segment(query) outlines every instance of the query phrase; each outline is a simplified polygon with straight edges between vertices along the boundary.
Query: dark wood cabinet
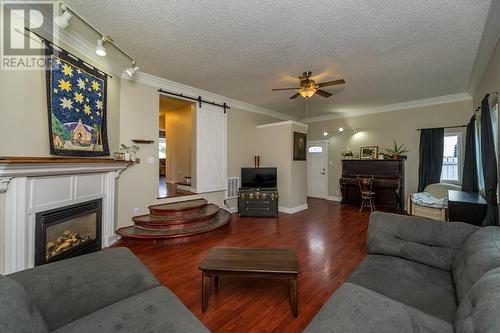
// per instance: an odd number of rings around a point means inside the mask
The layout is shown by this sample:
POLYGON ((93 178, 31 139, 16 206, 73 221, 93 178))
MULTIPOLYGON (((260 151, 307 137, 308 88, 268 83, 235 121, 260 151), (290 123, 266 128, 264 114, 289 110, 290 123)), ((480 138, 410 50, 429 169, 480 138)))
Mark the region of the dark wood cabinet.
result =
POLYGON ((365 160, 353 159, 351 160, 342 160, 342 175, 339 181, 342 194, 342 204, 360 205, 361 199, 357 177, 374 177, 373 188, 371 189, 375 192, 374 199, 376 209, 380 209, 400 213, 404 210, 404 191, 405 179, 404 168, 405 160, 365 160))
POLYGON ((239 216, 271 217, 278 217, 278 198, 279 198, 277 189, 240 189, 238 199, 238 210, 239 216))

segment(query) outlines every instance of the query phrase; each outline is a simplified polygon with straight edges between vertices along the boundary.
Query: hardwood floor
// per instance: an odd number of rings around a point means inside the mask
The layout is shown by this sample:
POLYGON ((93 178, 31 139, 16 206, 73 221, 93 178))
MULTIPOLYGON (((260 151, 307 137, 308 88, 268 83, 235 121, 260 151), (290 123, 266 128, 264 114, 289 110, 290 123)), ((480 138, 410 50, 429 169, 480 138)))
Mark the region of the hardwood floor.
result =
POLYGON ((191 311, 213 332, 299 332, 303 330, 330 296, 349 276, 366 254, 366 234, 369 212, 358 213, 358 207, 346 207, 334 202, 317 199, 309 199, 309 209, 292 215, 280 214, 279 219, 267 218, 240 218, 234 214, 232 222, 226 227, 207 235, 207 238, 190 243, 154 248, 151 241, 120 241, 117 246, 127 246, 134 252, 163 284, 172 290, 191 311), (224 277, 220 279, 219 290, 216 294, 213 288, 209 300, 207 313, 201 314, 201 273, 197 268, 210 249, 216 246, 241 247, 273 247, 294 248, 297 253, 300 270, 298 278, 298 317, 294 318, 291 311, 289 291, 287 281, 277 280, 224 277))

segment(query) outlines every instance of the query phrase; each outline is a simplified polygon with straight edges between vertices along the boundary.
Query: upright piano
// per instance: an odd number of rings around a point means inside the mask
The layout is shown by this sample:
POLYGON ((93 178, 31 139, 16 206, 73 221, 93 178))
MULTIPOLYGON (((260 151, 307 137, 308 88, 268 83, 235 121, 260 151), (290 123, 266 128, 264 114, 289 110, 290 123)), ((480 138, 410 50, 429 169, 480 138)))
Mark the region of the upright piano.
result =
POLYGON ((342 204, 361 205, 361 199, 357 177, 374 177, 372 191, 375 192, 374 198, 375 208, 400 213, 404 210, 404 187, 405 183, 404 168, 404 160, 365 160, 355 159, 347 160, 342 160, 342 175, 339 181, 342 195, 342 204))

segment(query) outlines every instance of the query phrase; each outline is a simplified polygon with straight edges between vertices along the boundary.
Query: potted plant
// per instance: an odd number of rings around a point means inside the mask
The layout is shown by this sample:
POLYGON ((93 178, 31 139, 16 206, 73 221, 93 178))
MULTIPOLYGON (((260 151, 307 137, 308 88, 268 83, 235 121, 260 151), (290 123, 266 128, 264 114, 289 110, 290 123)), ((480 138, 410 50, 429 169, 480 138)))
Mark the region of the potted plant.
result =
POLYGON ((136 154, 139 150, 141 148, 136 145, 128 146, 124 144, 121 144, 120 147, 120 151, 123 151, 125 155, 125 160, 128 161, 134 161, 136 158, 136 154))
POLYGON ((397 160, 401 158, 403 154, 408 152, 409 151, 407 147, 403 144, 399 146, 398 145, 395 140, 394 138, 394 145, 391 147, 385 149, 386 152, 391 156, 393 160, 397 160))
POLYGON ((342 153, 342 157, 345 159, 352 159, 353 157, 353 153, 351 149, 349 148, 345 148, 342 153))

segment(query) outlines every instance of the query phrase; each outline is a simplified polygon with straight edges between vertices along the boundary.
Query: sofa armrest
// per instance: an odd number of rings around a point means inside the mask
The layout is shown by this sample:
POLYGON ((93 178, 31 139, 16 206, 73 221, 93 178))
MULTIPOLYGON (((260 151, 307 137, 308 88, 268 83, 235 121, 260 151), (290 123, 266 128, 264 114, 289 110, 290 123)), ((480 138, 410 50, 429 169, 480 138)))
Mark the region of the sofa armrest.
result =
POLYGON ((407 216, 377 212, 373 212, 370 217, 367 242, 368 252, 372 254, 381 254, 395 256, 442 269, 451 270, 454 259, 458 251, 469 236, 479 228, 469 224, 458 222, 443 222, 412 216, 407 216))
POLYGON ((130 297, 160 285, 158 281, 130 250, 123 248, 114 248, 37 267, 8 275, 23 286, 32 300, 38 308, 51 331, 123 299, 130 297))

